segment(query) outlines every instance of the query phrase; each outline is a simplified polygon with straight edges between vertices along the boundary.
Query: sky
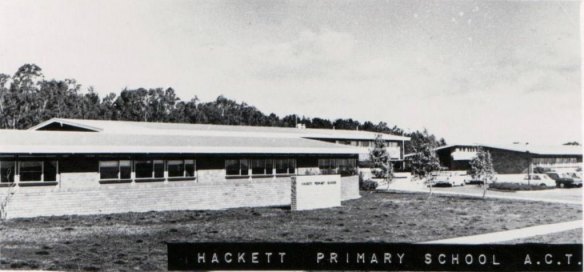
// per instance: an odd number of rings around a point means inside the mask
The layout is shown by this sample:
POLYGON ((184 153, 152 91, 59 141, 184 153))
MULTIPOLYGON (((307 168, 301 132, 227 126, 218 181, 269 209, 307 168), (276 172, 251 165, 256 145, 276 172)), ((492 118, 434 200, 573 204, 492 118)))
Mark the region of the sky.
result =
POLYGON ((24 63, 34 63, 41 67, 46 78, 74 78, 85 87, 92 86, 102 95, 128 88, 173 87, 182 100, 189 100, 196 95, 201 101, 210 101, 220 95, 253 105, 266 114, 275 113, 281 116, 294 113, 310 117, 351 118, 363 121, 383 122, 408 130, 426 129, 451 143, 498 143, 527 142, 540 145, 557 145, 570 141, 582 141, 582 120, 580 3, 576 1, 342 1, 311 0, 307 1, 236 1, 212 0, 186 1, 118 0, 114 1, 76 0, 12 1, 0 0, 0 73, 12 74, 24 63))

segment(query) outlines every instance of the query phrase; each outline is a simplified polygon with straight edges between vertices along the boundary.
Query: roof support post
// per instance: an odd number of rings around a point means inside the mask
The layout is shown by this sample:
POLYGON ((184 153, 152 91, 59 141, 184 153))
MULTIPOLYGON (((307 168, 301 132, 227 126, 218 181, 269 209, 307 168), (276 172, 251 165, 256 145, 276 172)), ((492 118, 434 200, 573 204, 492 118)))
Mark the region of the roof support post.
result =
POLYGON ((20 163, 18 159, 18 157, 16 157, 15 164, 15 171, 14 180, 15 186, 19 186, 20 180, 20 163))
POLYGON ((164 171, 163 175, 164 179, 164 183, 168 183, 168 176, 169 178, 167 166, 167 161, 165 161, 167 160, 163 161, 164 167, 164 171))
POLYGON ((132 156, 130 159, 130 164, 131 174, 130 172, 131 185, 135 185, 136 174, 135 173, 135 159, 134 161, 132 156))

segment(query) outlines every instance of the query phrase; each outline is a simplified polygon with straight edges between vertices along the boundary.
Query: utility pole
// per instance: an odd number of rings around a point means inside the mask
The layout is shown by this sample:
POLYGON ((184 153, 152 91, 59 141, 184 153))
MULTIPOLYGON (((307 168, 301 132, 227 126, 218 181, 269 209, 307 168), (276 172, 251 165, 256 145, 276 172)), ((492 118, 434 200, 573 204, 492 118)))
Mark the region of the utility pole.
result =
POLYGON ((528 159, 528 186, 530 186, 531 176, 531 159, 530 152, 528 151, 526 151, 528 159))

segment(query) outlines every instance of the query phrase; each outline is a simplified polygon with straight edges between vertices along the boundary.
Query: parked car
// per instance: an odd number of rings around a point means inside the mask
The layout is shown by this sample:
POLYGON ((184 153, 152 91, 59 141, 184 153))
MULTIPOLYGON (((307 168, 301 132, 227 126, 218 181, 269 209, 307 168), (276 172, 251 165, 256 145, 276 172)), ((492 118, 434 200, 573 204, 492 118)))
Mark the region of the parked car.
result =
POLYGON ((525 184, 536 185, 548 187, 556 187, 556 182, 546 174, 529 174, 531 175, 526 175, 520 183, 525 184))
POLYGON ((576 172, 570 173, 568 173, 548 172, 547 175, 556 182, 556 187, 563 188, 583 187, 582 186, 582 181, 581 174, 576 172))
MULTIPOLYGON (((464 181, 466 184, 473 185, 481 185, 485 182, 483 180, 479 179, 472 178, 472 176, 468 175, 467 178, 466 177, 464 181)), ((495 175, 493 178, 488 181, 487 180, 487 184, 492 183, 497 181, 497 177, 495 175)))
POLYGON ((438 172, 436 173, 432 173, 430 178, 425 182, 428 186, 432 185, 434 187, 443 187, 464 186, 464 183, 465 184, 463 176, 458 176, 451 173, 445 172, 438 172))

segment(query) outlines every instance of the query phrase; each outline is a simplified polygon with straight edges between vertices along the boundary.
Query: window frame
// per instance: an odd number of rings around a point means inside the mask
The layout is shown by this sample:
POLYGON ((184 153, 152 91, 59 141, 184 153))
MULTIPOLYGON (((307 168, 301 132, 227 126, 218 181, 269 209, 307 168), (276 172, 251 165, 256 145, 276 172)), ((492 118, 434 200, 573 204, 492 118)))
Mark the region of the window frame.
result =
MULTIPOLYGON (((59 183, 59 162, 57 159, 53 160, 48 160, 44 159, 42 160, 15 160, 15 166, 16 170, 14 179, 16 180, 16 175, 18 175, 18 183, 26 184, 45 183, 59 183), (41 166, 40 175, 40 179, 36 180, 22 180, 22 163, 28 162, 40 162, 41 166), (45 171, 46 169, 45 164, 48 162, 55 162, 55 180, 47 180, 45 171)), ((9 181, 5 183, 10 183, 9 181)))
POLYGON ((357 170, 357 160, 353 158, 318 158, 318 167, 321 174, 342 174, 341 171, 348 170, 352 169, 357 170))
POLYGON ((17 169, 18 160, 0 160, 0 184, 12 184, 16 183, 17 169), (12 170, 12 181, 7 180, 5 181, 3 180, 2 169, 3 169, 2 166, 4 162, 11 162, 13 163, 12 170))
POLYGON ((167 178, 168 180, 179 179, 195 179, 197 175, 196 159, 171 159, 165 161, 166 167, 167 178), (169 162, 172 161, 182 161, 182 166, 181 164, 182 170, 182 176, 171 176, 169 170, 169 162), (193 175, 188 177, 187 173, 187 161, 192 161, 193 169, 193 175))
POLYGON ((224 164, 225 175, 227 178, 248 177, 269 177, 284 176, 295 175, 297 172, 297 164, 295 158, 266 158, 250 159, 244 158, 246 159, 225 159, 224 164), (253 173, 254 164, 258 161, 263 161, 263 173, 253 173), (277 166, 280 161, 286 162, 286 172, 278 173, 278 169, 277 166), (229 173, 228 166, 232 166, 234 162, 237 162, 238 168, 237 174, 234 173, 232 174, 229 173))
POLYGON ((100 175, 99 181, 107 181, 124 180, 124 181, 128 180, 132 180, 132 173, 135 173, 133 167, 133 160, 123 159, 124 160, 119 159, 118 160, 100 160, 98 164, 98 172, 100 175), (102 167, 102 163, 107 162, 112 162, 115 161, 117 164, 117 177, 115 178, 102 178, 102 173, 101 171, 102 167), (130 173, 130 177, 128 178, 122 178, 122 167, 128 167, 126 166, 122 166, 122 161, 129 161, 130 173))
POLYGON ((98 167, 99 181, 104 184, 111 183, 145 182, 152 181, 170 181, 174 180, 197 179, 197 170, 196 159, 192 158, 176 159, 165 159, 153 158, 151 159, 117 159, 119 160, 111 159, 99 160, 98 167), (114 178, 102 178, 102 164, 107 162, 117 162, 117 176, 114 178), (137 177, 137 165, 143 162, 150 162, 150 173, 152 174, 147 177, 137 177), (182 171, 182 175, 170 176, 168 169, 170 161, 180 161, 180 166, 182 171), (122 167, 129 167, 130 170, 128 178, 122 177, 122 167), (192 166, 192 175, 188 174, 190 171, 186 170, 188 166, 192 166), (157 176, 157 170, 160 171, 160 166, 162 166, 161 176, 157 176), (127 162, 129 162, 129 166, 125 166, 122 162, 127 162))

